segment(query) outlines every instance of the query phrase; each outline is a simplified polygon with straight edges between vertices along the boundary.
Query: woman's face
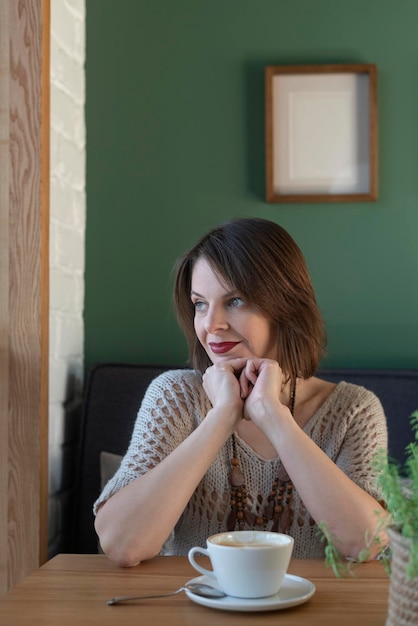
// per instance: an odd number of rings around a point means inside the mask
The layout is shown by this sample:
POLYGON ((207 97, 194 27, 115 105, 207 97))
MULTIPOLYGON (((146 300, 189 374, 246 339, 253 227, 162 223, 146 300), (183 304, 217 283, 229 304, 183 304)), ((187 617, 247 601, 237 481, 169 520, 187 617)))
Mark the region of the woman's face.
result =
POLYGON ((204 258, 197 260, 193 268, 191 286, 191 300, 195 308, 194 327, 198 339, 213 363, 234 358, 250 356, 265 358, 277 359, 276 332, 270 319, 254 305, 247 303, 241 294, 222 283, 209 264, 204 258))

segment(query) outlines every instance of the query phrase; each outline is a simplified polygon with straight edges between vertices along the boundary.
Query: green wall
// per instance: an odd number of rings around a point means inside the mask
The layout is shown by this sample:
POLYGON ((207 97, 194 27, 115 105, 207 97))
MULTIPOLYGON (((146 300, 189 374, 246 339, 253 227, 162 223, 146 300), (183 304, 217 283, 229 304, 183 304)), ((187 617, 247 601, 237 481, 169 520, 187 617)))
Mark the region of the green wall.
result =
POLYGON ((173 364, 184 361, 188 353, 171 308, 172 268, 176 258, 208 228, 230 217, 258 216, 276 221, 289 230, 305 253, 329 333, 329 366, 418 367, 418 74, 418 0, 140 0, 87 0, 87 195, 85 353, 86 367, 103 360, 173 364), (379 167, 379 200, 371 203, 277 205, 264 202, 264 91, 263 72, 265 64, 376 63, 378 67, 379 167))

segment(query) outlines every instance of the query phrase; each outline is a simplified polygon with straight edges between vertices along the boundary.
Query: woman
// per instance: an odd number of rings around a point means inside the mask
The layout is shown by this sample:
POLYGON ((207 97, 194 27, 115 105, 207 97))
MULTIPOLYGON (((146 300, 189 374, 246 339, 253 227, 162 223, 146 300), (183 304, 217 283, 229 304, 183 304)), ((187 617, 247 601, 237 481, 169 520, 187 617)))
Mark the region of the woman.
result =
POLYGON ((228 529, 259 528, 289 533, 295 538, 294 557, 321 558, 325 550, 316 524, 324 521, 342 555, 355 559, 378 524, 377 512, 385 513, 377 500, 372 460, 378 448, 387 448, 386 422, 379 399, 364 388, 342 382, 336 385, 314 376, 324 349, 325 332, 304 258, 295 242, 283 228, 270 221, 252 218, 233 220, 207 233, 177 264, 174 298, 178 318, 188 342, 193 369, 166 372, 152 382, 141 405, 128 451, 120 467, 95 504, 96 528, 103 550, 121 566, 131 566, 159 554, 185 554, 192 545, 205 545, 206 536, 228 529))

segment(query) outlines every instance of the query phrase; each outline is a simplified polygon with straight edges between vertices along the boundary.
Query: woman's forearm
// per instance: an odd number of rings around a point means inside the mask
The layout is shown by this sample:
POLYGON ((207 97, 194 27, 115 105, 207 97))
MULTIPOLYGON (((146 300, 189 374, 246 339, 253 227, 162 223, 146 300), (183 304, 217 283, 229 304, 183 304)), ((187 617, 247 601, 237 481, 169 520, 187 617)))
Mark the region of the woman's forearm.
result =
MULTIPOLYGON (((270 439, 276 448, 286 470, 303 502, 315 522, 324 522, 328 530, 335 540, 335 545, 344 556, 351 558, 357 558, 367 539, 373 536, 385 511, 375 499, 352 481, 308 436, 290 417, 282 421, 279 428, 275 429, 270 439)), ((371 548, 371 557, 380 550, 376 546, 371 548)), ((385 542, 385 534, 380 539, 385 542)))
POLYGON ((102 548, 107 555, 122 566, 130 567, 157 554, 177 522, 197 486, 222 446, 233 431, 235 422, 231 417, 231 411, 212 409, 197 429, 168 456, 156 466, 113 495, 99 510, 96 517, 95 526, 102 548))

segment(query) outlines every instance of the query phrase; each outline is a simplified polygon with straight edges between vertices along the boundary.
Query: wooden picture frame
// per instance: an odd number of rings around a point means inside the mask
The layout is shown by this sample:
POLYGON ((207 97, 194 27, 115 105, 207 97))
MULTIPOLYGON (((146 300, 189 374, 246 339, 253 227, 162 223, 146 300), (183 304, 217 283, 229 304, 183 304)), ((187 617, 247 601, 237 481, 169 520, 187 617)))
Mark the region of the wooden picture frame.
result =
POLYGON ((266 200, 271 203, 314 202, 353 202, 376 201, 378 193, 377 146, 377 67, 373 64, 338 64, 334 65, 270 66, 265 67, 266 157, 266 200))

